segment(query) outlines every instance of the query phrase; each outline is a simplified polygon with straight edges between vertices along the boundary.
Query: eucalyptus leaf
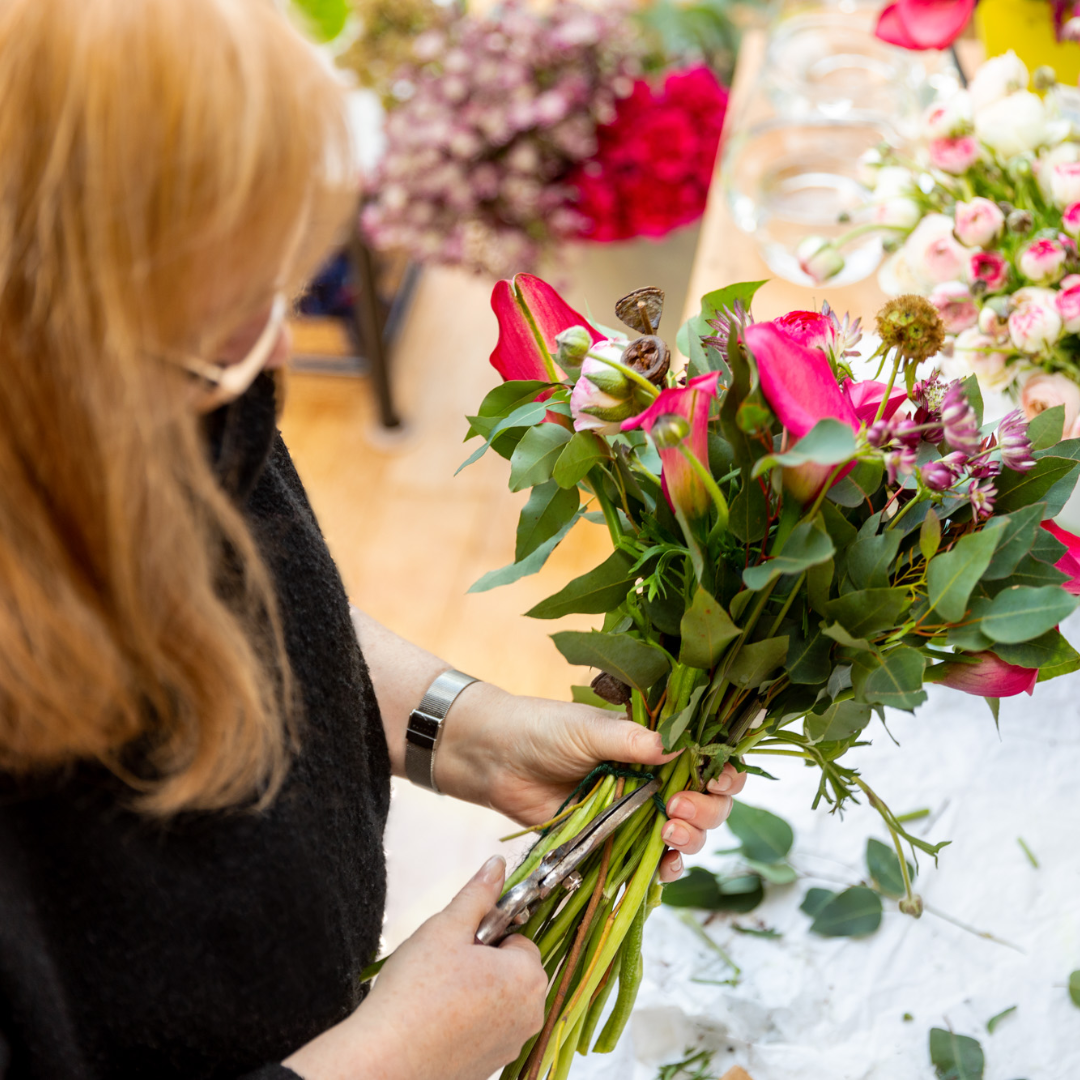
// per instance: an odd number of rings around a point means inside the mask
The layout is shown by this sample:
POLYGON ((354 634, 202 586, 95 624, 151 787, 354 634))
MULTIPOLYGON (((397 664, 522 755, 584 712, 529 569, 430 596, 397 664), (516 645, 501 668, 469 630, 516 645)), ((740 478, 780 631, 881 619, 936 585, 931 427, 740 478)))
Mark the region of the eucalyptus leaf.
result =
POLYGON ((543 483, 551 479, 555 464, 571 437, 571 433, 557 423, 542 423, 529 429, 511 455, 510 490, 517 491, 543 483))
POLYGON ((877 930, 880 925, 883 911, 880 897, 872 890, 863 886, 853 886, 834 896, 817 911, 810 928, 811 932, 827 937, 855 937, 864 936, 877 930))
POLYGON ((573 489, 588 473, 594 466, 609 458, 609 453, 605 442, 593 432, 582 431, 575 433, 565 445, 554 466, 552 473, 553 480, 562 488, 573 489))
POLYGON ((827 681, 831 669, 830 656, 833 643, 831 638, 826 636, 819 627, 812 625, 807 635, 803 636, 801 632, 791 635, 785 666, 785 670, 791 682, 798 685, 815 685, 827 681))
POLYGON ((771 884, 780 885, 790 884, 798 879, 798 872, 787 862, 763 863, 747 857, 745 861, 749 868, 771 884))
POLYGON ((925 665, 925 657, 916 649, 905 646, 899 646, 883 656, 881 665, 869 675, 861 693, 866 701, 908 711, 912 711, 927 699, 927 694, 922 688, 925 665))
POLYGON ((962 385, 964 393, 976 416, 977 424, 981 427, 983 423, 984 413, 984 403, 981 388, 977 376, 973 374, 964 379, 962 385))
POLYGON ((819 887, 809 888, 799 908, 806 914, 813 918, 838 894, 831 890, 819 887))
POLYGON ((827 499, 847 508, 862 506, 881 486, 884 476, 884 469, 880 459, 874 458, 858 462, 853 470, 834 484, 827 493, 827 499))
POLYGON ((1024 556, 1006 579, 999 581, 991 581, 985 582, 988 592, 995 593, 1003 588, 1019 585, 1031 587, 1039 587, 1052 585, 1060 586, 1069 580, 1069 576, 1051 565, 1036 559, 1030 554, 1024 556))
POLYGON ((758 461, 753 472, 754 477, 774 467, 795 467, 809 463, 836 465, 850 460, 856 452, 855 434, 847 423, 834 419, 826 418, 818 421, 810 431, 799 440, 792 449, 784 453, 766 456, 758 461))
POLYGON ((606 634, 596 631, 561 631, 551 636, 559 651, 570 664, 598 668, 644 693, 669 670, 670 664, 666 654, 656 647, 624 634, 606 634))
POLYGON ((727 678, 733 685, 742 689, 752 689, 764 682, 779 668, 784 664, 788 652, 789 640, 787 636, 780 636, 757 642, 743 644, 727 669, 727 678))
POLYGON ((827 500, 822 503, 821 510, 822 521, 838 552, 848 547, 857 538, 858 530, 843 515, 836 505, 827 500))
MULTIPOLYGON (((893 847, 873 838, 867 840, 866 860, 869 873, 880 892, 894 899, 904 896, 906 892, 898 855, 893 847)), ((916 871, 913 865, 908 861, 907 866, 909 879, 914 879, 916 871)))
MULTIPOLYGON (((508 416, 518 409, 535 401, 538 394, 543 391, 559 385, 540 380, 509 380, 498 385, 486 394, 479 408, 477 418, 466 418, 472 420, 482 418, 497 420, 508 416)), ((477 433, 487 435, 495 424, 486 425, 486 431, 474 425, 466 439, 477 433)))
POLYGON ((989 1034, 993 1034, 1000 1022, 1008 1017, 1017 1011, 1017 1006, 1014 1005, 996 1014, 987 1021, 986 1027, 989 1034))
POLYGON ((733 800, 731 812, 726 824, 740 841, 742 854, 748 859, 767 864, 777 863, 786 858, 794 842, 794 834, 790 825, 782 818, 764 809, 750 806, 739 800, 733 800))
POLYGON ((833 556, 835 548, 828 534, 815 526, 814 522, 803 522, 793 530, 782 552, 777 556, 757 566, 743 570, 743 580, 749 590, 760 591, 779 575, 799 573, 811 566, 825 562, 833 556))
POLYGON ((971 593, 990 563, 1003 530, 988 526, 982 530, 961 538, 951 551, 937 555, 929 562, 927 572, 928 595, 931 609, 936 610, 944 621, 957 624, 964 618, 971 593))
POLYGON ((960 1035, 946 1029, 932 1028, 929 1037, 929 1048, 931 1060, 939 1080, 983 1080, 985 1066, 985 1059, 981 1046, 978 1041, 968 1036, 960 1035))
POLYGON ((846 572, 857 589, 878 588, 888 588, 891 583, 891 573, 903 536, 897 532, 887 530, 884 534, 858 538, 848 549, 846 559, 846 572))
POLYGON ((1067 547, 1046 529, 1039 529, 1036 534, 1034 542, 1029 551, 1030 557, 1044 563, 1052 565, 1059 561, 1067 552, 1067 547))
POLYGON ((619 605, 634 584, 636 577, 631 570, 634 560, 622 550, 613 552, 601 565, 571 581, 559 592, 545 599, 525 613, 529 617, 545 619, 558 618, 571 613, 604 614, 619 605))
POLYGON ((1063 433, 1065 414, 1064 405, 1057 405, 1040 412, 1028 422, 1027 433, 1032 451, 1037 451, 1049 449, 1061 441, 1063 433))
POLYGON ((678 880, 665 884, 662 891, 662 902, 668 906, 714 910, 719 906, 720 892, 716 876, 701 867, 693 866, 678 880))
POLYGON ((733 536, 744 543, 756 543, 764 537, 766 521, 766 499, 760 483, 747 479, 742 486, 730 505, 728 527, 733 536))
POLYGON ((848 700, 832 703, 822 714, 811 712, 806 714, 804 721, 804 729, 807 739, 813 744, 825 742, 840 742, 860 733, 871 722, 872 710, 869 704, 848 700))
POLYGON ((564 491, 553 480, 533 488, 528 501, 521 512, 517 529, 515 560, 521 561, 552 537, 559 533, 565 524, 574 518, 579 507, 580 499, 577 487, 564 491))
POLYGON ((940 518, 932 506, 927 511, 926 516, 920 528, 919 541, 919 547, 925 561, 929 562, 935 555, 940 547, 941 533, 941 527, 940 518))
POLYGON ((723 311, 733 311, 738 302, 748 311, 753 297, 765 281, 739 283, 709 293, 702 297, 700 311, 682 326, 676 336, 676 343, 681 352, 688 357, 694 375, 721 369, 722 359, 715 349, 709 350, 702 344, 702 339, 713 336, 717 331, 708 323, 723 311))
POLYGON ((1046 515, 1046 504, 1037 503, 1014 512, 1006 518, 993 557, 983 576, 984 580, 996 580, 1009 577, 1034 544, 1037 532, 1041 531, 1040 524, 1046 515))
POLYGON ((1068 980, 1068 993, 1074 1005, 1080 1008, 1080 968, 1070 973, 1068 980))
MULTIPOLYGON (((1023 667, 1043 669, 1045 667, 1064 668, 1074 664, 1080 665, 1080 655, 1056 628, 1036 638, 1016 643, 998 643, 992 646, 994 653, 1007 663, 1023 667)), ((1068 669, 1075 670, 1075 666, 1068 669)))
POLYGON ((705 590, 699 587, 690 606, 682 617, 680 626, 681 644, 679 659, 681 663, 697 668, 708 669, 714 665, 731 641, 738 637, 741 632, 722 605, 705 590))
POLYGON ((1005 589, 991 600, 978 599, 972 604, 971 614, 982 634, 996 642, 1011 644, 1027 641, 1045 634, 1075 610, 1080 602, 1080 597, 1073 596, 1056 586, 1033 588, 1025 586, 1014 586, 1005 589))
POLYGON ((891 588, 887 589, 869 589, 856 593, 851 593, 827 602, 824 613, 827 621, 840 623, 854 639, 867 638, 882 630, 891 630, 901 624, 903 615, 910 605, 910 594, 906 588, 891 588))
POLYGON ((995 513, 1009 513, 1045 499, 1048 504, 1048 510, 1051 515, 1059 512, 1070 492, 1065 492, 1065 499, 1055 498, 1056 506, 1051 505, 1050 493, 1058 483, 1073 478, 1080 467, 1080 463, 1068 457, 1046 456, 1039 459, 1031 470, 1021 473, 1006 469, 996 478, 995 483, 998 493, 995 503, 995 513))

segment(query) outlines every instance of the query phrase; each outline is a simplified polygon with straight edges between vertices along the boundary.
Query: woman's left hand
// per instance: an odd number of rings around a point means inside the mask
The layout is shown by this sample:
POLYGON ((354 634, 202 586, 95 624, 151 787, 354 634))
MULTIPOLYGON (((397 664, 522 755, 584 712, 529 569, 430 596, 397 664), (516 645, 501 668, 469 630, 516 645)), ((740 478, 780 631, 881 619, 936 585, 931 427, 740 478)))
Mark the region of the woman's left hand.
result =
MULTIPOLYGON (((487 805, 530 827, 551 819, 584 776, 604 760, 657 766, 677 756, 663 752, 660 736, 609 711, 585 705, 511 695, 489 684, 474 684, 448 717, 436 759, 436 781, 445 793, 487 805)), ((682 855, 701 851, 708 831, 719 826, 729 815, 733 797, 743 789, 746 777, 729 764, 704 792, 685 791, 672 796, 667 803, 668 820, 662 835, 669 848, 661 863, 661 881, 675 880, 682 871, 682 855)))

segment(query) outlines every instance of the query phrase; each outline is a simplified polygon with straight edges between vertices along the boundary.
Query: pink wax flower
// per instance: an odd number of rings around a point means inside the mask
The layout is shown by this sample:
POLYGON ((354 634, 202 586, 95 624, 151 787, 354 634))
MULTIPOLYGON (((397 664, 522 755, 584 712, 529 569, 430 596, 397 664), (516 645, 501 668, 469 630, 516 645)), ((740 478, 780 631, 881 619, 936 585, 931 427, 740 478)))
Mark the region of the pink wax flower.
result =
POLYGON ((1023 693, 1032 694, 1038 678, 1038 669, 1032 669, 1006 663, 990 651, 972 654, 976 662, 960 662, 948 663, 937 679, 941 684, 973 695, 994 698, 1014 696, 1023 693))
POLYGON ((881 11, 875 30, 876 36, 887 43, 914 50, 945 49, 962 33, 975 7, 975 0, 896 0, 881 11))
MULTIPOLYGON (((745 344, 756 361, 761 389, 766 400, 791 437, 796 440, 807 434, 820 419, 833 418, 849 424, 854 432, 863 426, 848 396, 842 392, 827 360, 820 349, 805 347, 773 323, 753 323, 745 329, 745 344)), ((783 470, 783 481, 786 489, 799 501, 805 502, 815 497, 834 470, 833 466, 809 463, 783 470)))
POLYGON ((987 290, 991 292, 996 291, 1004 287, 1008 281, 1009 264, 1000 253, 991 251, 979 251, 971 255, 968 270, 971 281, 980 280, 985 281, 987 290))
POLYGON ((1080 237, 1080 200, 1067 206, 1064 210, 1062 216, 1062 226, 1065 232, 1073 238, 1080 237))
POLYGON ((1003 234, 1006 218, 997 204, 983 197, 976 197, 967 202, 958 202, 955 207, 954 217, 955 223, 955 234, 960 243, 970 247, 984 248, 990 246, 1003 234))
POLYGON ((931 140, 928 147, 931 164, 942 171, 954 175, 962 175, 975 163, 979 154, 979 144, 974 136, 966 135, 952 138, 940 138, 931 140))
POLYGON ((1054 283, 1061 277, 1066 257, 1065 247, 1060 241, 1052 239, 1041 239, 1031 243, 1021 252, 1018 262, 1018 267, 1023 276, 1037 285, 1045 285, 1054 283))
POLYGON ((1068 575, 1070 579, 1061 586, 1072 595, 1080 595, 1080 537, 1060 527, 1052 520, 1048 520, 1041 523, 1042 527, 1067 547, 1066 553, 1054 564, 1056 569, 1068 575))
MULTIPOLYGON (((685 387, 662 390, 656 399, 644 412, 623 422, 620 430, 627 431, 642 427, 649 434, 658 421, 669 416, 681 417, 689 422, 689 431, 683 444, 708 469, 708 423, 710 403, 717 396, 718 372, 710 372, 689 380, 685 387)), ((690 463, 677 446, 658 449, 662 464, 662 490, 673 511, 678 507, 691 519, 704 515, 712 504, 711 497, 690 463)))
POLYGON ((491 305, 499 324, 499 339, 489 359, 504 380, 535 380, 558 381, 561 377, 553 358, 557 349, 555 339, 558 334, 573 326, 584 326, 595 343, 603 340, 603 335, 593 328, 584 317, 569 306, 549 284, 530 274, 518 274, 511 280, 497 281, 492 293, 491 305))
POLYGON ((933 288, 928 298, 931 304, 937 309, 947 333, 956 334, 975 325, 978 319, 978 309, 967 285, 960 281, 941 282, 933 288))

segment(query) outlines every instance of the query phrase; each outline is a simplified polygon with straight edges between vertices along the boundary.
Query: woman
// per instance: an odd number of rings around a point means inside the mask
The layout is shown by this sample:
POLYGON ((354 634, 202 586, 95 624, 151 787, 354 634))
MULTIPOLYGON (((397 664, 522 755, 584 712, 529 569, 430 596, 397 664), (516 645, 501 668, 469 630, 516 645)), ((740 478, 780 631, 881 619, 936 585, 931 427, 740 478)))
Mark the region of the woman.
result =
MULTIPOLYGON (((505 866, 496 858, 400 949, 366 997, 358 975, 377 952, 385 888, 382 842, 391 773, 404 774, 408 717, 446 665, 351 610, 275 425, 275 376, 284 357, 280 296, 301 284, 333 239, 350 202, 350 150, 337 86, 266 0, 3 0, 0 4, 0 613, 0 1077, 15 1078, 375 1077, 480 1079, 511 1058, 541 1023, 545 981, 535 945, 513 937, 497 949, 472 944, 476 926, 499 894, 505 866)), ((586 707, 519 698, 473 682, 452 703, 430 777, 441 790, 534 824, 547 818, 584 773, 604 758, 655 764, 665 759, 654 734, 586 707)), ((728 811, 742 780, 729 772, 712 793, 672 799, 667 879, 728 811)))

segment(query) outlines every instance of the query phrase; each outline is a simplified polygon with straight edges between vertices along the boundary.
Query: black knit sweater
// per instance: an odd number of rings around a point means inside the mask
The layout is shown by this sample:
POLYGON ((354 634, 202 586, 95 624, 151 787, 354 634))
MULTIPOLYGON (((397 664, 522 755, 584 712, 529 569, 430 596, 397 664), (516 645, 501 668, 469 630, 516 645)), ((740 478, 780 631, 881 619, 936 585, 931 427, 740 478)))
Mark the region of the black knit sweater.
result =
POLYGON ((126 809, 129 793, 101 769, 85 766, 59 778, 27 784, 0 777, 0 1079, 91 1080, 230 1078, 295 1080, 295 1074, 276 1062, 354 1010, 363 995, 358 974, 377 952, 386 892, 382 835, 389 803, 389 760, 375 697, 352 627, 345 592, 284 445, 274 429, 270 380, 264 376, 241 402, 211 418, 211 438, 224 481, 243 503, 278 592, 287 648, 305 703, 301 748, 281 792, 268 811, 186 814, 162 826, 126 809))

